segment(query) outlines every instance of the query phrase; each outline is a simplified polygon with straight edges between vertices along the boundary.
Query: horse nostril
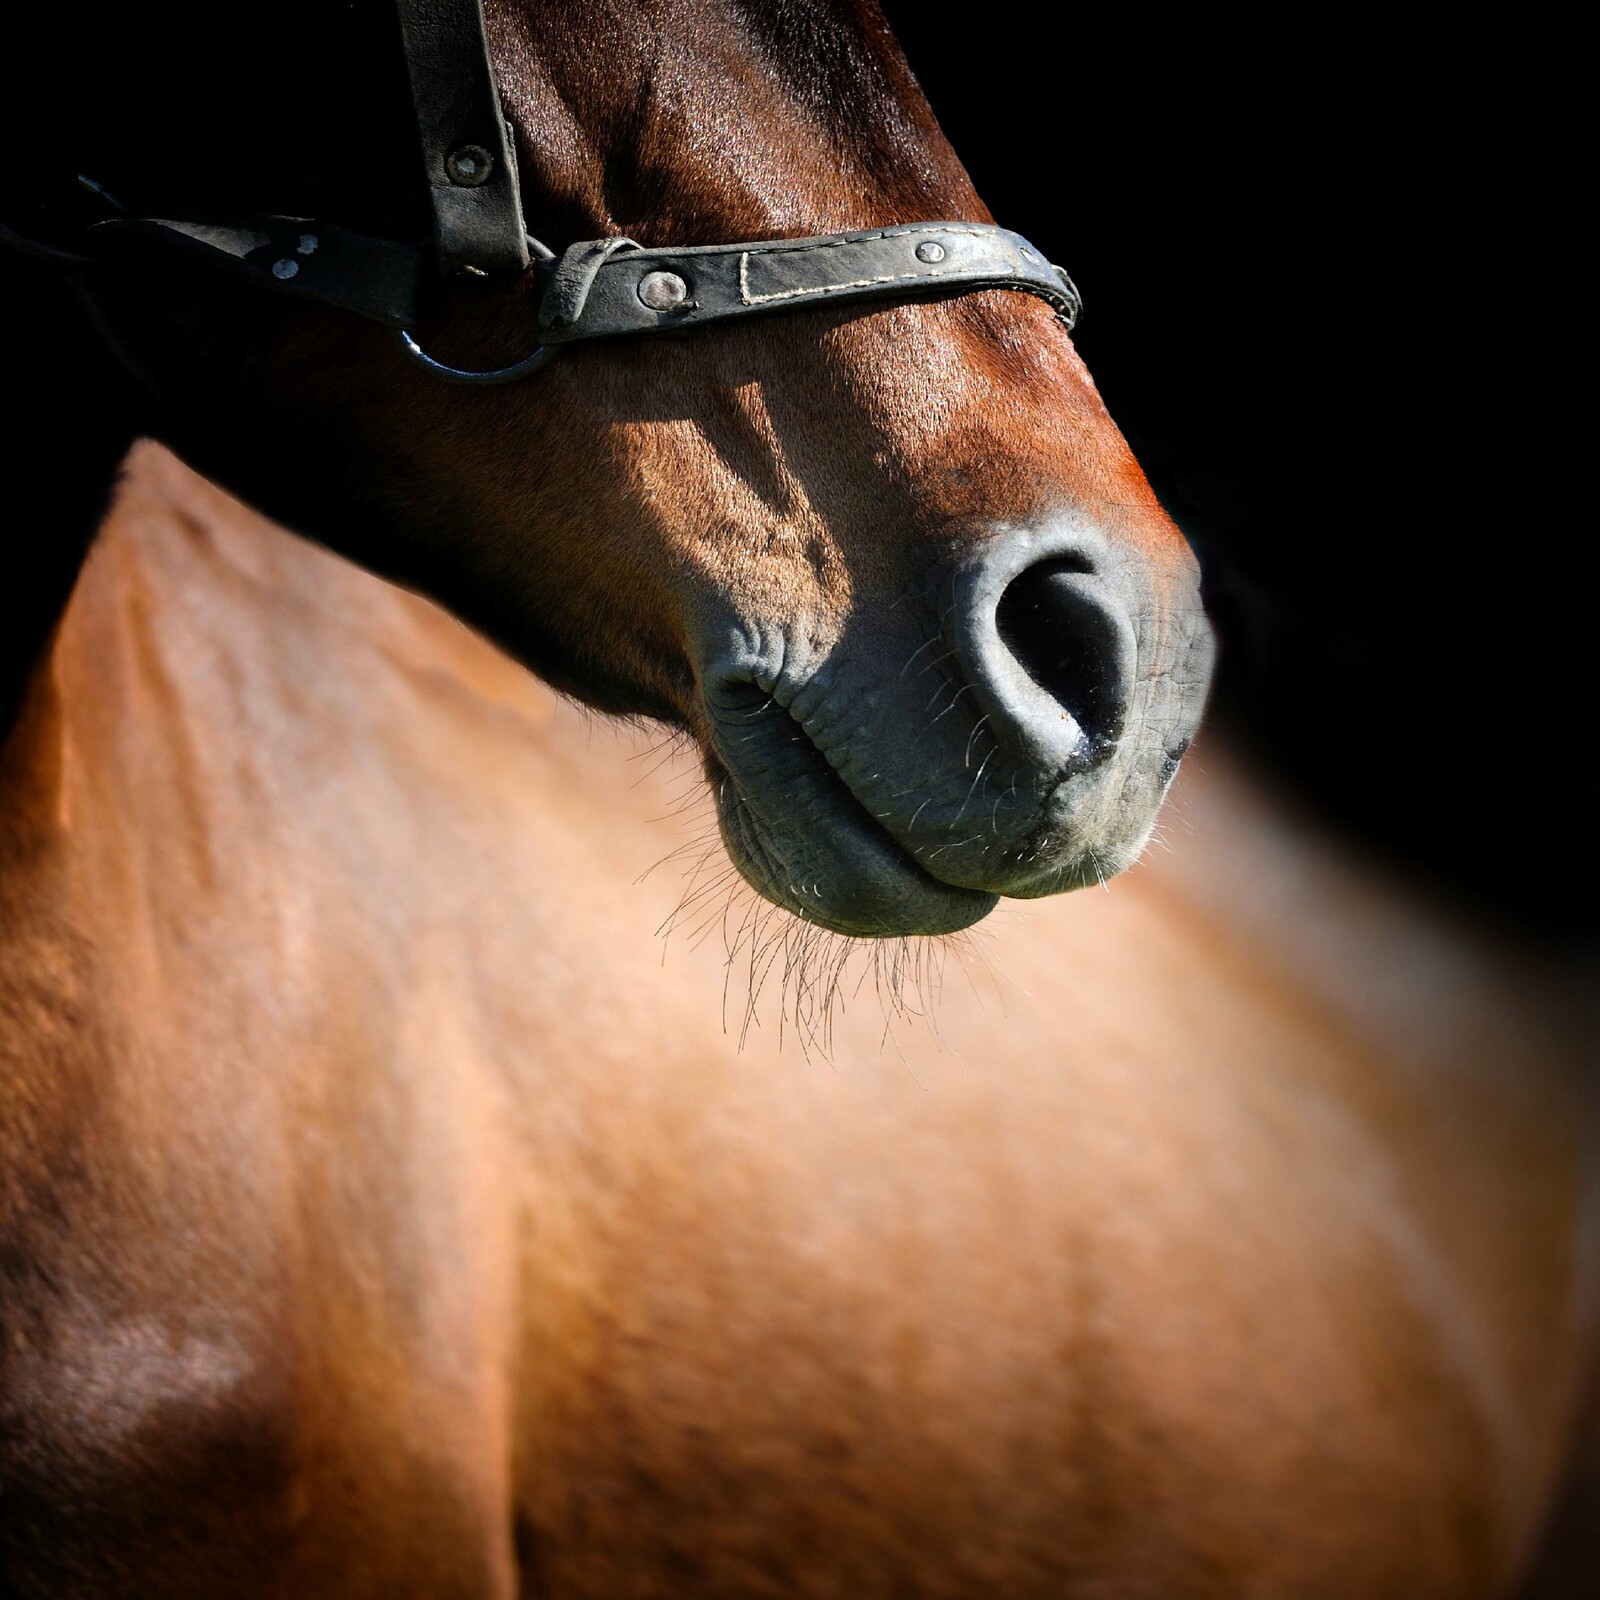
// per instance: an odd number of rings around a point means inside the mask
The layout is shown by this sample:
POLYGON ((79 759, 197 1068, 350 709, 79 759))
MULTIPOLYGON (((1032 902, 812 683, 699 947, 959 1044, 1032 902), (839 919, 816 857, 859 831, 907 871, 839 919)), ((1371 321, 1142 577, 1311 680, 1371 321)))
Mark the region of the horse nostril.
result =
POLYGON ((1024 570, 1004 589, 995 611, 999 639, 1035 684, 1045 691, 1095 744, 1118 736, 1127 694, 1125 648, 1119 620, 1085 578, 1085 563, 1071 557, 1043 560, 1024 570))

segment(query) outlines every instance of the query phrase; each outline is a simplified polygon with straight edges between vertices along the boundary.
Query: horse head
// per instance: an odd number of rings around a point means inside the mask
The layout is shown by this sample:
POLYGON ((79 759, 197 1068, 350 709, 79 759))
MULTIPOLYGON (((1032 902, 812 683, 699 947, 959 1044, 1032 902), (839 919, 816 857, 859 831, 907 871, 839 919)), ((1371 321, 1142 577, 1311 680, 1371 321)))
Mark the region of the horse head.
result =
MULTIPOLYGON (((1036 897, 1107 878, 1137 858, 1200 715, 1211 663, 1194 559, 1147 484, 1051 305, 1027 295, 985 289, 888 303, 812 304, 673 336, 574 346, 523 383, 454 388, 409 363, 386 329, 300 303, 255 316, 248 368, 223 401, 174 410, 167 435, 209 472, 323 541, 435 597, 561 688, 604 711, 665 719, 699 743, 731 857, 758 891, 816 924, 858 935, 948 932, 974 922, 1002 896, 1036 897)), ((531 230, 555 244, 623 235, 654 248, 784 239, 929 221, 990 222, 871 0, 560 7, 533 0, 489 0, 487 27, 531 230)), ((416 335, 431 353, 463 367, 504 365, 541 343, 538 273, 513 282, 452 279, 416 335)), ((317 201, 329 212, 372 196, 333 161, 317 201)))

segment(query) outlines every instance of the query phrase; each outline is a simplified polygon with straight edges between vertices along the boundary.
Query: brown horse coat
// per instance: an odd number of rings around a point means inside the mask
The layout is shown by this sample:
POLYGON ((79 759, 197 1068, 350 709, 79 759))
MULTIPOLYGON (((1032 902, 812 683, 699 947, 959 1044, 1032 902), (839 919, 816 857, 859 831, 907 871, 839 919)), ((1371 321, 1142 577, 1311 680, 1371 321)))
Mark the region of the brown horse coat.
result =
POLYGON ((888 1047, 870 984, 838 1029, 832 1061, 773 1046, 772 1014, 741 1055, 724 1027, 722 947, 653 937, 680 894, 670 869, 638 877, 675 843, 667 779, 441 613, 248 514, 153 447, 144 447, 32 690, 0 775, 0 1591, 17 1597, 1108 1597, 1462 1597, 1505 1593, 1550 1506, 1594 1342, 1594 1125, 1548 1001, 1492 943, 1441 922, 1286 819, 1217 748, 1183 781, 1166 853, 1112 887, 999 914, 981 960, 949 963, 935 1041, 903 1024, 888 1047))

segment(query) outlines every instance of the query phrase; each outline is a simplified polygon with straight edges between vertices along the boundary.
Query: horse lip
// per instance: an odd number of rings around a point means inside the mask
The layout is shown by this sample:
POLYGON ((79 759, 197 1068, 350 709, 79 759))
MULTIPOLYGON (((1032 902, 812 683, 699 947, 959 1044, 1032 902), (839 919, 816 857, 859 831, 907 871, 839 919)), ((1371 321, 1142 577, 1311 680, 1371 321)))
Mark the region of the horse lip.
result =
MULTIPOLYGON (((869 810, 803 724, 774 698, 773 706, 784 711, 785 722, 776 726, 795 730, 809 752, 814 755, 819 776, 825 771, 837 784, 836 799, 847 802, 841 812, 881 846, 907 872, 935 883, 943 883, 920 865, 869 810)), ((715 753, 718 760, 742 793, 750 787, 749 779, 730 761, 725 747, 719 741, 715 753)))
POLYGON ((812 803, 830 805, 829 827, 801 832, 788 842, 824 849, 823 873, 836 893, 891 902, 917 919, 915 927, 881 917, 835 917, 819 885, 792 881, 797 876, 780 855, 781 873, 761 872, 774 863, 744 859, 733 843, 739 830, 724 820, 724 833, 737 866, 759 891, 808 919, 853 935, 894 935, 953 932, 979 919, 997 904, 997 895, 949 883, 925 868, 867 807, 790 706, 793 694, 766 693, 749 683, 739 699, 760 701, 739 725, 728 693, 705 697, 711 725, 706 755, 725 771, 748 817, 741 826, 754 829, 761 854, 771 856, 774 837, 783 834, 767 811, 773 795, 785 787, 770 780, 770 769, 754 781, 748 765, 730 751, 729 729, 737 730, 744 741, 759 735, 768 749, 798 750, 805 767, 798 780, 811 786, 812 803))

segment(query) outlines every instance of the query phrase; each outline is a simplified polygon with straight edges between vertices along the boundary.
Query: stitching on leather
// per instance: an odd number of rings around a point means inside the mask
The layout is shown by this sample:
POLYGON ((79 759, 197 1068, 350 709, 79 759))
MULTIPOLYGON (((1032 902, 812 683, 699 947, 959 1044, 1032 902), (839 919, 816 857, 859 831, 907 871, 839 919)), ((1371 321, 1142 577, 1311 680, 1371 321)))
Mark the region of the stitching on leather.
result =
POLYGON ((850 289, 900 281, 923 281, 946 276, 976 281, 989 278, 1007 279, 1014 275, 1002 269, 978 272, 951 268, 945 271, 909 272, 882 275, 856 280, 848 280, 812 287, 804 287, 765 294, 751 294, 748 283, 747 266, 750 251, 741 255, 739 275, 741 298, 745 304, 750 305, 791 298, 818 296, 850 289))
MULTIPOLYGON (((751 293, 748 275, 748 263, 752 255, 787 255, 815 252, 893 238, 907 238, 918 234, 994 238, 999 230, 982 227, 936 226, 920 228, 893 228, 874 233, 830 240, 826 243, 807 246, 782 242, 740 253, 738 277, 741 300, 744 305, 754 305, 789 299, 824 296, 832 293, 896 282, 923 281, 940 277, 962 278, 973 282, 991 278, 1002 280, 1003 287, 1015 274, 1003 268, 982 272, 954 268, 922 272, 906 272, 761 294, 751 293)), ((1052 298, 1049 291, 1041 286, 1029 290, 1045 299, 1052 298)))
POLYGON ((932 272, 924 274, 910 273, 883 276, 816 287, 782 291, 766 295, 751 295, 748 290, 746 262, 750 252, 744 252, 740 262, 740 287, 743 304, 751 305, 791 298, 818 297, 848 289, 898 281, 925 281, 943 276, 978 284, 993 280, 993 288, 1030 294, 1049 304, 1068 331, 1074 330, 1079 306, 1065 289, 1057 291, 1032 281, 1017 279, 1014 275, 1001 271, 990 273, 932 272))
POLYGON ((816 252, 895 237, 909 237, 918 233, 938 235, 946 234, 985 238, 994 236, 999 230, 983 227, 931 225, 891 228, 875 233, 856 234, 830 240, 824 243, 807 245, 802 241, 779 241, 745 252, 746 255, 789 254, 801 251, 816 252))

